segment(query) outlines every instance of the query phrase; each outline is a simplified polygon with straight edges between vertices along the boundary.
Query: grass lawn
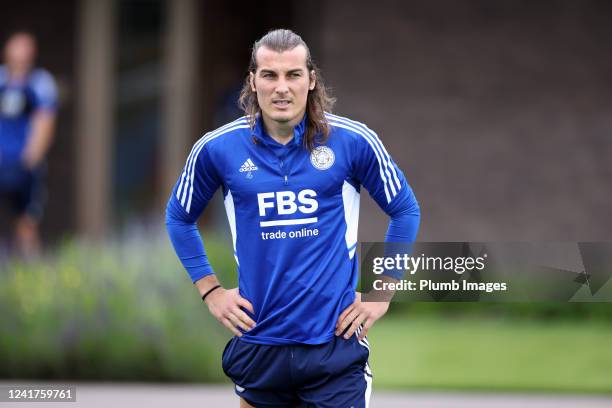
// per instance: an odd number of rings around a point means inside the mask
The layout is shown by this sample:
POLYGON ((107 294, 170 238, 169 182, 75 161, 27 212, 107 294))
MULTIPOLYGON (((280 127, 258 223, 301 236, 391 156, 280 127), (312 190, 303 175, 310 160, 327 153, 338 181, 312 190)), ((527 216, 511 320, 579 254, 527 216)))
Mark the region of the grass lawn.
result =
POLYGON ((370 361, 374 376, 374 386, 383 388, 505 390, 593 393, 612 393, 612 326, 603 322, 546 322, 511 320, 498 320, 471 318, 442 318, 428 317, 412 318, 407 315, 384 316, 374 327, 368 336, 371 347, 370 361))

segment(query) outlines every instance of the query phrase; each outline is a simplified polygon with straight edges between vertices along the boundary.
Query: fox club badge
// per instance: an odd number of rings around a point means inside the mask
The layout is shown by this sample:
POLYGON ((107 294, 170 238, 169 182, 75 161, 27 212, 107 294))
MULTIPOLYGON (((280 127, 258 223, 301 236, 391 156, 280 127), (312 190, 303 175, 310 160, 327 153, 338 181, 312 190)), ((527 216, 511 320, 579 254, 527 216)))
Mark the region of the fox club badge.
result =
POLYGON ((311 154, 310 159, 312 164, 316 169, 321 170, 325 170, 330 168, 333 164, 335 160, 335 155, 332 149, 328 147, 324 146, 319 146, 314 148, 311 154))

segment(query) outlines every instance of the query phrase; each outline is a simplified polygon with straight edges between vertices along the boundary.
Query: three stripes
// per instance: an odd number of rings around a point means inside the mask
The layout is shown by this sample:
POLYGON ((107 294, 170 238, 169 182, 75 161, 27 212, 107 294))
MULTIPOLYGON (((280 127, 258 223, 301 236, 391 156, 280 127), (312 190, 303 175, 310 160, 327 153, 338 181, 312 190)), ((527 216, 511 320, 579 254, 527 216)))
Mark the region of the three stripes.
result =
POLYGON ((181 206, 190 214, 190 211, 193 193, 193 187, 194 171, 198 156, 205 145, 210 141, 224 134, 234 130, 249 127, 247 120, 247 117, 241 117, 235 121, 225 125, 214 131, 206 134, 196 142, 189 155, 179 183, 179 187, 177 191, 176 197, 180 202, 181 206))
POLYGON ((335 115, 326 112, 326 117, 331 125, 350 130, 358 134, 364 138, 373 150, 377 159, 379 166, 380 176, 383 181, 385 194, 388 203, 397 195, 401 188, 401 184, 397 175, 395 168, 392 163, 389 155, 377 135, 364 124, 335 115))

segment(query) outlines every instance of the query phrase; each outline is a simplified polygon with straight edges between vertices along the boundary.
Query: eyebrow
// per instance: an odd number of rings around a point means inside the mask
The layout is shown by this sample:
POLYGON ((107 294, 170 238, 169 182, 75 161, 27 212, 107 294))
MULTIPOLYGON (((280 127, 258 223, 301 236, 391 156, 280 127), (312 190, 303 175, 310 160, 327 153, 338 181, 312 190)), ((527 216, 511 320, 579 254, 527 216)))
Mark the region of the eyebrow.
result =
MULTIPOLYGON (((264 68, 260 70, 260 74, 267 73, 277 74, 277 71, 270 69, 266 69, 264 68)), ((287 73, 290 74, 298 72, 304 72, 304 69, 302 68, 295 68, 288 70, 287 73)))

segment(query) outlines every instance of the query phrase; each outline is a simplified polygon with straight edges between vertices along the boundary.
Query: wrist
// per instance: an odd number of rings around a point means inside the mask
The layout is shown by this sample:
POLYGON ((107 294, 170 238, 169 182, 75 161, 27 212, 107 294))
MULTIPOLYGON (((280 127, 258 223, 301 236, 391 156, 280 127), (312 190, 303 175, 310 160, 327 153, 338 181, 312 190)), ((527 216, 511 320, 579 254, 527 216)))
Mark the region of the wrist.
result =
POLYGON ((200 297, 201 297, 207 292, 215 286, 220 284, 215 275, 216 274, 209 274, 198 280, 194 282, 195 285, 199 293, 200 297))
POLYGON ((219 287, 211 292, 204 300, 204 303, 210 308, 211 304, 213 304, 218 298, 218 297, 223 295, 227 290, 223 287, 219 287))
POLYGON ((201 297, 204 302, 206 302, 207 297, 213 293, 213 292, 222 288, 223 287, 219 284, 217 284, 205 292, 201 297))

